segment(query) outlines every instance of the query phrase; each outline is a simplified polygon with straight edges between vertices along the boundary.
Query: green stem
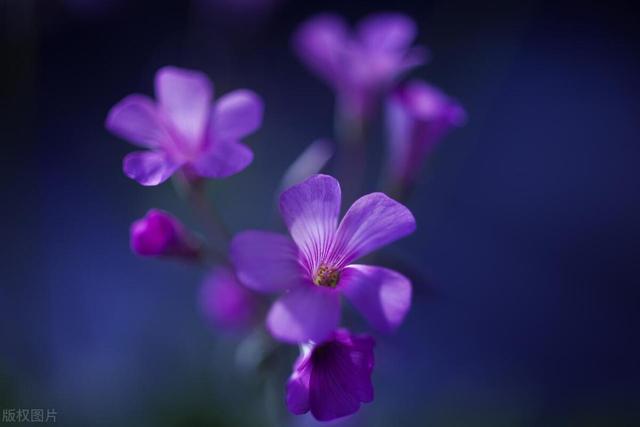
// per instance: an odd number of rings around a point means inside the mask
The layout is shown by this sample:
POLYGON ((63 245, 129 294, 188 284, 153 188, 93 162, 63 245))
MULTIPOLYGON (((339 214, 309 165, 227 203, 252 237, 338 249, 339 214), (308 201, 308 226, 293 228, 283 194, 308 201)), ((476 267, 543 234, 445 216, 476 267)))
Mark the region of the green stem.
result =
POLYGON ((175 174, 174 183, 177 191, 180 196, 187 201, 200 222, 202 226, 206 236, 209 241, 209 248, 212 255, 216 261, 225 264, 230 263, 226 254, 231 236, 231 234, 224 224, 217 211, 208 201, 206 195, 206 188, 203 181, 194 181, 189 179, 183 173, 175 174))

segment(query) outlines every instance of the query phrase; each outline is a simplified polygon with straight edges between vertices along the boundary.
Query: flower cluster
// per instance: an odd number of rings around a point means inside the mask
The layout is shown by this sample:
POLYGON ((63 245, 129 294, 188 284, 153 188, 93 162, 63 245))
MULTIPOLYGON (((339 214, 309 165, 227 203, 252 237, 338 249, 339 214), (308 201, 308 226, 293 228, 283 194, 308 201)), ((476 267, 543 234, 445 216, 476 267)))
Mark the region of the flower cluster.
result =
MULTIPOLYGON (((264 323, 275 342, 300 345, 301 351, 286 386, 285 404, 293 415, 310 412, 317 420, 326 421, 356 413, 362 404, 373 401, 374 337, 351 332, 342 325, 341 300, 343 296, 376 332, 391 333, 403 322, 411 306, 412 282, 400 272, 382 266, 363 264, 374 252, 414 232, 417 220, 404 204, 379 191, 358 197, 340 219, 343 194, 338 178, 322 173, 334 153, 334 144, 323 138, 312 144, 284 174, 278 206, 289 235, 251 229, 229 234, 205 199, 204 178, 220 179, 239 173, 251 164, 254 153, 241 141, 260 128, 263 117, 263 100, 251 90, 235 90, 213 101, 213 85, 203 72, 164 66, 155 76, 156 101, 141 94, 127 96, 109 111, 105 125, 109 131, 146 150, 126 155, 123 165, 124 174, 145 186, 155 186, 173 177, 203 221, 204 239, 164 210, 153 209, 130 227, 130 247, 139 256, 177 259, 202 264, 209 269, 199 294, 200 307, 207 321, 218 329, 241 331, 262 327, 262 307, 269 306, 264 323)), ((324 14, 306 21, 293 36, 293 46, 300 59, 336 92, 338 123, 357 123, 361 128, 374 118, 379 106, 386 104, 389 156, 387 189, 397 198, 406 198, 428 154, 451 128, 463 124, 466 113, 457 103, 424 81, 399 82, 401 76, 427 60, 425 48, 411 46, 417 30, 411 18, 398 14, 377 14, 364 18, 352 33, 341 17, 324 14)), ((353 144, 364 147, 365 131, 353 139, 346 138, 337 129, 337 154, 354 155, 353 144)), ((341 171, 339 181, 353 188, 359 180, 349 171, 341 171)))

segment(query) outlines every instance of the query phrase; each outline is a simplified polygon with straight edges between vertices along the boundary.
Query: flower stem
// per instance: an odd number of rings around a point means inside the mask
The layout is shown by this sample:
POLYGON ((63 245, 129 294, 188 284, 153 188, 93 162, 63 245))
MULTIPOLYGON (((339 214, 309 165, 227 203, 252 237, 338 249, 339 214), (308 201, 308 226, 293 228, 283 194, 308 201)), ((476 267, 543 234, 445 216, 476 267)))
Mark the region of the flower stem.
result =
POLYGON ((348 205, 354 201, 362 190, 366 168, 366 135, 367 121, 363 113, 357 113, 349 112, 344 102, 337 102, 335 122, 336 128, 336 136, 339 142, 340 152, 338 156, 338 176, 342 186, 343 202, 348 205))
POLYGON ((208 201, 206 195, 206 188, 202 180, 195 180, 188 178, 183 172, 175 175, 174 183, 178 194, 188 202, 201 224, 209 243, 210 252, 217 261, 226 264, 230 263, 226 254, 231 236, 231 234, 224 224, 217 211, 208 201))

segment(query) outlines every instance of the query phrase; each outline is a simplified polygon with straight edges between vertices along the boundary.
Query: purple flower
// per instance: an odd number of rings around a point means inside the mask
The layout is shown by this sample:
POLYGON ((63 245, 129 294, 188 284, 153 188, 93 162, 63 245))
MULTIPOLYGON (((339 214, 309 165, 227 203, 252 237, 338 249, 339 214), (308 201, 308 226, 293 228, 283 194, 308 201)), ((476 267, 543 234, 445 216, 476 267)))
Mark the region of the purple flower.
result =
POLYGON ((237 90, 224 95, 213 105, 213 86, 207 76, 200 72, 165 66, 156 73, 155 82, 156 102, 146 96, 137 94, 130 95, 111 108, 106 121, 107 129, 132 143, 149 150, 131 153, 125 157, 123 164, 125 174, 143 185, 152 186, 162 183, 181 167, 191 176, 214 178, 223 178, 240 172, 252 162, 253 152, 239 141, 262 125, 263 103, 254 92, 247 90, 237 90))
POLYGON ((280 198, 280 210, 292 238, 275 233, 260 231, 246 231, 239 234, 232 241, 230 254, 240 281, 251 289, 263 292, 286 292, 272 305, 267 318, 267 327, 275 338, 288 342, 323 341, 338 326, 340 318, 340 295, 344 294, 374 327, 383 331, 391 331, 401 323, 410 306, 411 288, 409 280, 398 272, 381 267, 351 264, 356 260, 389 243, 409 234, 415 230, 415 219, 407 208, 381 193, 373 193, 362 197, 353 204, 338 225, 341 197, 340 186, 334 178, 324 175, 315 175, 283 192, 280 198))
POLYGON ((368 115, 375 106, 378 97, 388 90, 400 75, 425 62, 427 58, 426 48, 420 47, 410 47, 416 36, 416 27, 411 18, 402 14, 394 13, 377 13, 369 16, 361 20, 352 32, 342 17, 331 14, 321 14, 310 19, 302 25, 294 36, 293 45, 297 54, 305 64, 334 90, 343 109, 355 115, 368 115))
POLYGON ((143 218, 136 221, 130 226, 130 244, 133 252, 141 256, 158 257, 174 257, 192 260, 197 259, 200 255, 200 243, 185 227, 180 221, 170 214, 164 211, 157 209, 151 209, 143 218))
POLYGON ((387 107, 387 124, 389 135, 389 170, 395 183, 404 186, 410 185, 415 179, 426 157, 449 131, 454 127, 462 126, 466 120, 466 114, 463 108, 454 100, 450 98, 438 89, 422 81, 411 81, 397 88, 390 96, 387 107))
POLYGON ((294 365, 294 369, 287 385, 286 403, 289 410, 298 415, 310 411, 318 421, 327 421, 353 414, 360 408, 361 403, 372 402, 374 395, 371 376, 374 365, 374 355, 373 350, 375 342, 372 337, 364 335, 353 335, 343 328, 335 331, 329 339, 323 343, 303 347, 303 352, 294 365))
POLYGON ((200 290, 199 299, 202 312, 207 319, 213 326, 230 330, 238 330, 250 325, 256 313, 258 305, 256 296, 240 284, 232 270, 222 267, 217 267, 206 278, 200 290))

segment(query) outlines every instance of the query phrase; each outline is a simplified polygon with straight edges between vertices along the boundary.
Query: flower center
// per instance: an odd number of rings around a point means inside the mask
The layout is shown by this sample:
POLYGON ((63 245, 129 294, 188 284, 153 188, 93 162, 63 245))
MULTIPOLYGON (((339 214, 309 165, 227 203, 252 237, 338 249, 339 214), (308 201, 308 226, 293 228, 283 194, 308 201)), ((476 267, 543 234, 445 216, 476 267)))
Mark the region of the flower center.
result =
POLYGON ((326 265, 321 265, 316 271, 313 278, 313 283, 318 286, 320 286, 332 288, 336 287, 340 277, 340 270, 330 267, 326 265))

